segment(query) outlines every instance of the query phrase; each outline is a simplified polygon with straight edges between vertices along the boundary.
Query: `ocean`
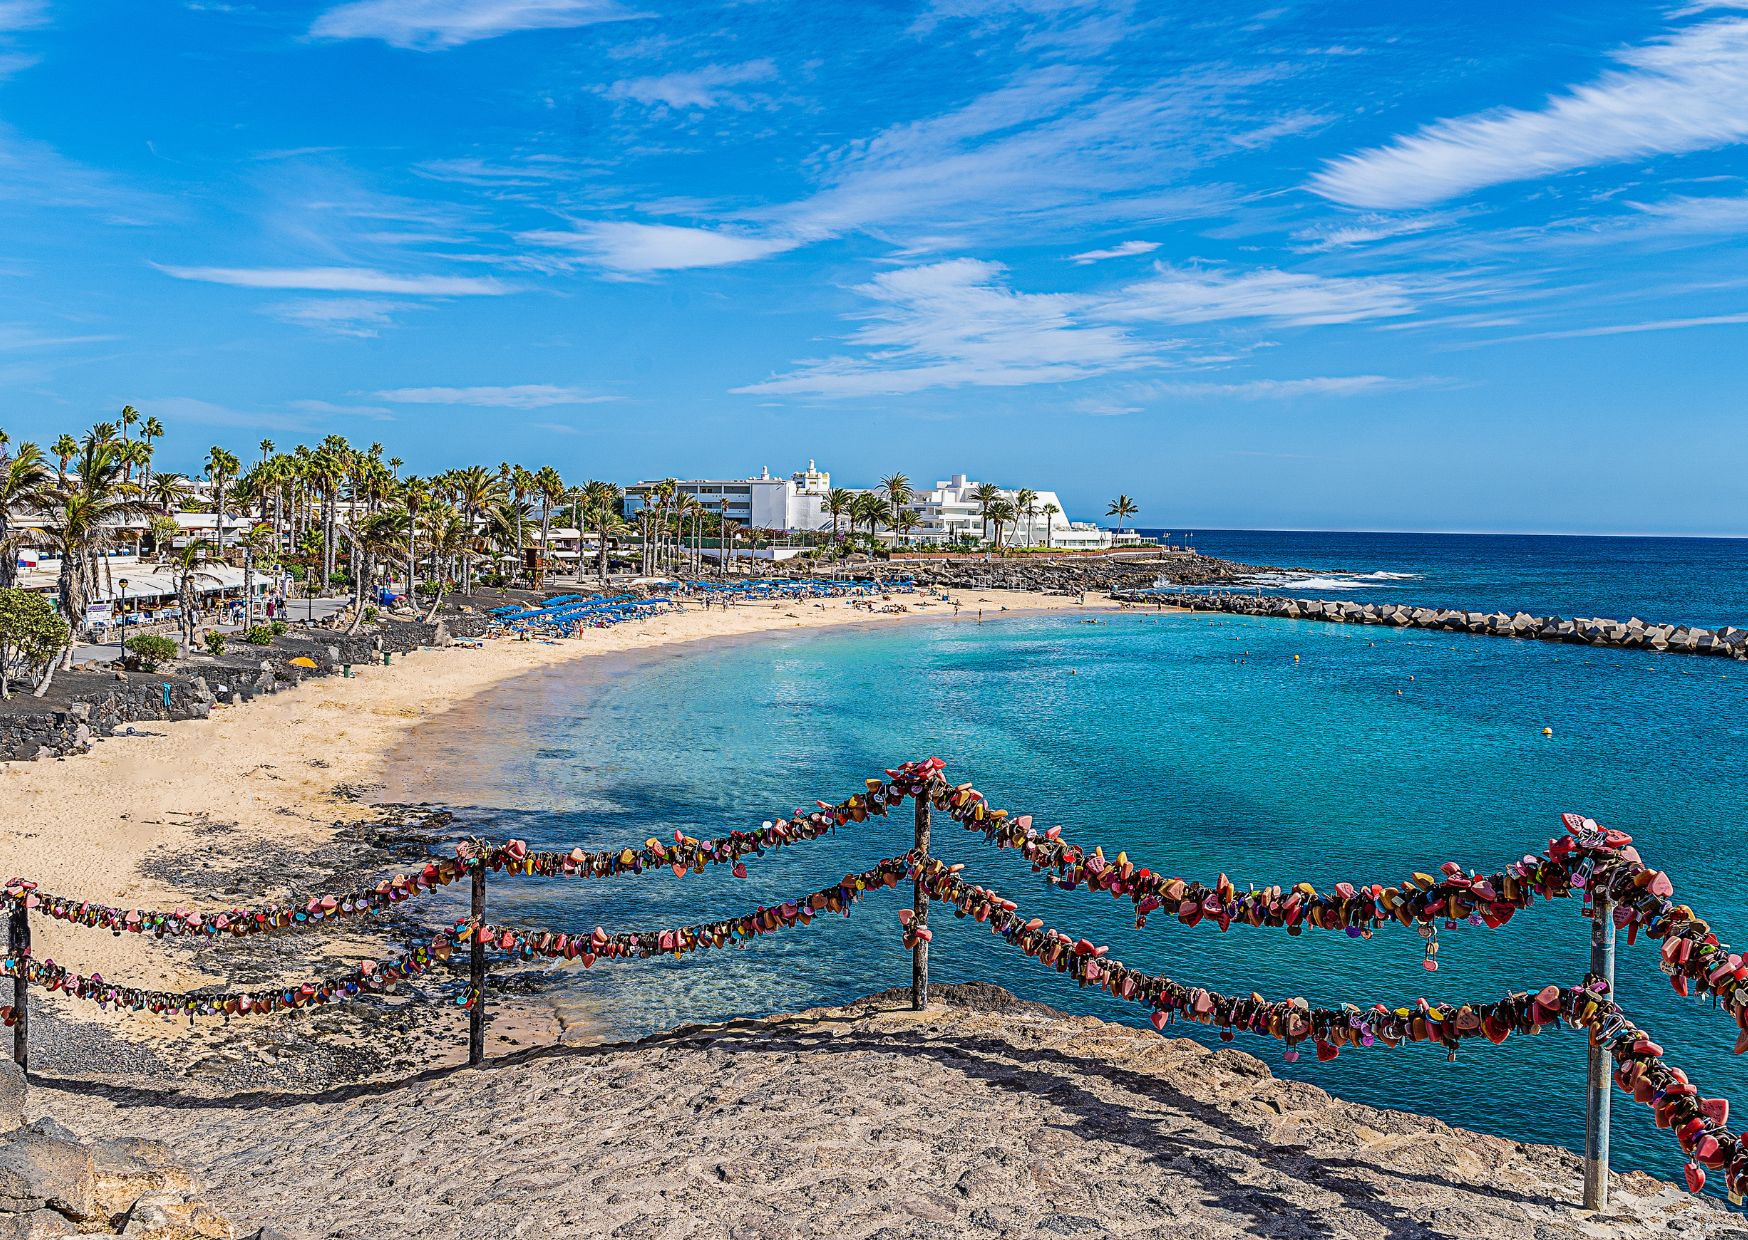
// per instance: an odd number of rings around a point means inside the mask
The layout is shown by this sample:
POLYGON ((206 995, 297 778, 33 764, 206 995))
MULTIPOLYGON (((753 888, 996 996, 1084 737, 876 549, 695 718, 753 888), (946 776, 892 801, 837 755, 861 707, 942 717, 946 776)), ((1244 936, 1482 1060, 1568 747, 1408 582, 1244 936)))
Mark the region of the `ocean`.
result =
MULTIPOLYGON (((1078 616, 942 621, 786 636, 540 673, 506 687, 408 751, 425 799, 457 803, 461 830, 552 845, 635 844, 677 830, 705 837, 860 790, 862 778, 912 756, 939 755, 993 801, 1164 872, 1248 884, 1397 881, 1450 860, 1488 873, 1560 833, 1559 813, 1575 809, 1628 832, 1723 937, 1748 946, 1748 898, 1736 853, 1748 836, 1748 667, 1709 659, 1513 642, 1494 638, 1218 616, 1126 613, 1085 625, 1078 616)), ((1437 972, 1423 969, 1424 943, 1413 931, 1385 929, 1371 939, 1153 921, 1141 931, 1111 898, 1053 889, 1018 860, 948 822, 936 828, 937 852, 1055 926, 1106 944, 1125 963, 1218 989, 1359 1005, 1478 1000, 1580 978, 1588 964, 1588 926, 1575 903, 1540 904, 1496 932, 1464 926, 1441 933, 1437 972)), ((1741 542, 1208 532, 1195 541, 1207 553, 1313 570, 1294 592, 1707 623, 1748 623, 1741 542)), ((834 1003, 909 982, 892 896, 743 949, 632 964, 549 970, 553 985, 619 1037, 682 1023, 834 1003)), ((1581 1145, 1585 1048, 1579 1034, 1555 1031, 1445 1054, 1425 1047, 1345 1051, 1335 1063, 1285 1062, 1278 1044, 1240 1034, 1233 1045, 1346 1098, 1430 1114, 1508 1138, 1581 1145)), ((805 893, 910 847, 910 812, 747 863, 749 876, 498 882, 490 889, 494 919, 559 930, 658 928, 724 916, 805 893)), ((1673 995, 1648 940, 1629 948, 1621 938, 1618 996, 1708 1093, 1748 1102, 1748 1066, 1731 1055, 1734 1025, 1707 1004, 1673 995)), ((1038 967, 971 922, 936 913, 935 979, 990 980, 1067 1010, 1141 1025, 1144 1013, 1038 967)), ((1646 1111, 1616 1092, 1615 1163, 1679 1179, 1683 1157, 1646 1111)), ((1168 1032, 1218 1044, 1216 1031, 1173 1025, 1168 1032)))

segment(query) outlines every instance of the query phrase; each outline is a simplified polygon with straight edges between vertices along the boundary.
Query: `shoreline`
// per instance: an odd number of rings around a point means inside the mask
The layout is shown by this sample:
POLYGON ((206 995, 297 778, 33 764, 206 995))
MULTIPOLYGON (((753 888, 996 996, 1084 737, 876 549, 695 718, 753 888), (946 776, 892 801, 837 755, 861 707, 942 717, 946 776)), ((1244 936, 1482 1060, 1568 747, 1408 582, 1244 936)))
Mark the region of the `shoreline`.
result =
MULTIPOLYGON (((337 873, 377 878, 397 870, 393 814, 381 792, 400 748, 417 729, 529 674, 551 673, 605 656, 685 657, 712 644, 776 633, 952 620, 945 605, 916 608, 917 597, 896 596, 913 607, 904 614, 870 614, 841 599, 746 603, 724 610, 698 608, 554 642, 493 639, 482 648, 422 649, 388 667, 360 667, 355 677, 315 677, 289 690, 212 712, 211 718, 142 725, 99 743, 83 755, 0 765, 0 799, 27 828, 0 836, 0 871, 34 880, 47 892, 112 904, 213 909, 326 888, 337 873)), ((133 935, 113 936, 39 917, 32 922, 34 954, 126 984, 179 991, 239 978, 251 986, 306 980, 377 955, 377 941, 408 927, 357 921, 332 932, 198 944, 133 935)), ((50 1030, 70 1030, 69 1049, 97 1039, 82 1057, 108 1062, 118 1051, 202 1042, 180 1023, 80 1006, 66 1022, 55 1019, 65 1003, 38 999, 50 1030)), ((986 618, 1120 610, 1116 604, 993 590, 961 591, 963 623, 982 605, 986 618)), ((226 1041, 280 1018, 225 1026, 208 1053, 223 1056, 226 1041)), ((57 1036, 38 1063, 55 1070, 57 1036)))

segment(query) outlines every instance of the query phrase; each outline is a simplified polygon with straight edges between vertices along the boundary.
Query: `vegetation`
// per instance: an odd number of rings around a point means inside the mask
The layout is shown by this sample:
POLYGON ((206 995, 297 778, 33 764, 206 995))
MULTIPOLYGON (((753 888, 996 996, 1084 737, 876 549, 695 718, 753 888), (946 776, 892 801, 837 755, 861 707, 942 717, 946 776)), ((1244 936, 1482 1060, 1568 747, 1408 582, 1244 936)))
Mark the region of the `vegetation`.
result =
POLYGON ((203 638, 207 653, 214 657, 221 657, 226 653, 227 639, 225 634, 215 631, 208 631, 203 638))
POLYGON ((248 644, 261 647, 270 645, 275 635, 274 631, 269 625, 257 624, 244 629, 241 634, 242 639, 248 644))
POLYGON ((46 690, 56 657, 70 643, 70 631, 47 598, 41 594, 13 587, 0 587, 0 698, 10 698, 13 679, 35 675, 40 676, 37 697, 46 690))
MULTIPOLYGON (((45 449, 0 435, 0 590, 14 584, 16 548, 33 545, 60 559, 56 606, 73 637, 80 637, 91 600, 116 595, 108 553, 150 550, 175 582, 181 646, 200 649, 214 586, 237 579, 222 570, 241 568, 244 629, 260 628, 255 586, 263 575, 290 575, 312 597, 323 590, 349 596, 351 630, 364 623, 380 587, 435 610, 446 592, 483 585, 543 587, 554 570, 553 530, 574 525, 588 541, 574 567, 605 585, 615 556, 649 574, 703 574, 710 551, 731 571, 743 547, 758 548, 780 532, 754 530, 729 516, 727 502, 700 501, 670 477, 642 488, 630 498, 610 481, 567 482, 553 465, 475 464, 426 476, 408 474, 380 443, 358 446, 337 435, 286 449, 262 439, 246 461, 222 445, 211 445, 200 458, 196 479, 154 467, 163 425, 129 405, 81 436, 62 434, 45 449), (189 522, 195 512, 212 514, 209 521, 189 522)), ((894 471, 868 492, 834 488, 822 500, 831 530, 782 538, 816 546, 815 560, 912 544, 922 520, 908 476, 894 471)), ((975 489, 982 538, 953 544, 959 552, 1050 544, 1060 508, 1026 487, 1009 493, 988 482, 975 489)), ((1122 495, 1109 508, 1120 532, 1138 509, 1122 495)))
POLYGON ((172 661, 177 657, 180 648, 172 639, 157 635, 145 634, 126 639, 127 665, 148 673, 156 671, 159 667, 172 661))

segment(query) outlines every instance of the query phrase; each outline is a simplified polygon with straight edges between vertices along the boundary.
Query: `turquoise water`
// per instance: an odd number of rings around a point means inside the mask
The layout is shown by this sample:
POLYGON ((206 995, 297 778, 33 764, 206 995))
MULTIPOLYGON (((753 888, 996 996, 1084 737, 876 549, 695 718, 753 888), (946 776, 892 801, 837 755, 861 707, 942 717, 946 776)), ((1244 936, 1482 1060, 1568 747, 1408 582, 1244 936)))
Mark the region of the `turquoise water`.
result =
MULTIPOLYGON (((1238 618, 1123 613, 1089 625, 1070 617, 949 622, 772 638, 658 661, 591 681, 573 667, 526 682, 516 693, 516 734, 480 735, 468 778, 479 804, 462 812, 466 829, 552 844, 634 842, 678 828, 704 836, 858 790, 862 777, 910 756, 939 755, 993 800, 1167 872, 1248 883, 1396 881, 1450 859, 1486 871, 1545 844, 1569 808, 1627 830, 1724 937, 1748 944, 1739 852, 1748 804, 1743 714, 1748 668, 1685 657, 1238 618)), ((1115 900, 1051 889, 1011 854, 995 852, 950 822, 936 828, 937 850, 1056 926, 1106 942, 1124 962, 1218 988, 1329 1001, 1481 1000, 1580 977, 1587 965, 1587 924, 1570 903, 1538 906, 1499 931, 1463 928, 1442 934, 1438 973, 1422 970, 1422 941, 1407 929, 1362 939, 1239 928, 1227 934, 1159 918, 1139 932, 1115 900)), ((795 1009, 908 983, 892 897, 740 951, 554 973, 628 1036, 687 1021, 795 1009)), ((1465 1049, 1454 1063, 1426 1047, 1345 1052, 1335 1064, 1282 1063, 1279 1045, 1240 1035, 1236 1045, 1345 1097, 1424 1112, 1500 1135, 1576 1145, 1582 1135, 1584 1042, 1569 1030, 1465 1049)), ((657 927, 724 915, 812 890, 909 846, 909 813, 749 863, 749 877, 656 875, 613 883, 495 883, 493 917, 560 929, 657 927)), ((1734 1026, 1710 1007, 1672 995, 1647 942, 1628 949, 1622 937, 1619 996, 1707 1092, 1731 1094, 1748 1108, 1748 1070, 1730 1055, 1734 1026)), ((933 971, 940 980, 988 979, 1066 1009, 1141 1024, 1140 1010, 1079 988, 1008 950, 977 924, 937 913, 933 971)), ((1617 1095, 1616 1162, 1678 1177, 1682 1157, 1645 1111, 1617 1095)))

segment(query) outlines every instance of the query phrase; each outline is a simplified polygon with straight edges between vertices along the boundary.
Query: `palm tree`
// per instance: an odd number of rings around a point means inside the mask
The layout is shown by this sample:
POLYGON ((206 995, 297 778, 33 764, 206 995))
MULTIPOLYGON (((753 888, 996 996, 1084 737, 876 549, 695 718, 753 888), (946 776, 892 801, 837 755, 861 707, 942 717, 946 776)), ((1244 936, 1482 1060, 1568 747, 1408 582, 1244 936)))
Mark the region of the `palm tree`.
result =
POLYGON ((598 542, 598 575, 601 586, 605 587, 608 576, 608 538, 624 526, 621 514, 621 492, 614 483, 592 479, 582 487, 584 521, 593 525, 598 542))
POLYGON ((904 508, 897 513, 894 527, 904 541, 908 543, 911 532, 921 523, 922 519, 917 512, 909 508, 904 508))
POLYGON ((498 501, 504 492, 498 477, 484 466, 476 464, 452 473, 454 499, 461 511, 468 533, 462 555, 463 593, 471 595, 473 554, 472 532, 480 515, 498 501))
POLYGON ((1021 488, 1016 494, 1012 503, 1017 513, 1027 518, 1026 546, 1032 545, 1033 540, 1031 522, 1037 511, 1036 500, 1038 495, 1032 488, 1021 488))
POLYGON ((0 442, 0 587, 11 587, 16 579, 16 554, 19 537, 11 531, 15 511, 38 510, 50 492, 51 476, 38 446, 28 442, 20 445, 16 454, 8 454, 4 445, 0 442))
POLYGON ((864 492, 857 496, 852 511, 852 535, 855 522, 859 520, 867 523, 870 544, 874 538, 877 527, 885 519, 887 512, 886 504, 876 493, 864 492))
POLYGON ((208 569, 218 561, 208 555, 213 545, 204 539, 197 539, 178 551, 172 562, 177 584, 177 594, 180 614, 179 619, 185 651, 194 649, 196 639, 199 614, 199 595, 195 583, 198 577, 218 578, 208 569))
MULTIPOLYGON (((60 557, 59 606, 75 641, 86 625, 86 612, 96 584, 96 553, 117 543, 127 520, 145 509, 125 480, 120 451, 112 435, 102 439, 95 431, 82 444, 77 474, 46 492, 46 514, 41 527, 60 557)), ((70 641, 62 665, 70 668, 74 645, 70 641)))
POLYGON ((142 489, 150 490, 152 476, 151 468, 154 451, 153 441, 162 438, 165 432, 162 423, 155 417, 148 415, 140 425, 140 440, 145 446, 145 460, 142 469, 141 483, 142 489))
POLYGON ((249 526, 239 537, 238 542, 243 554, 244 629, 250 628, 253 623, 255 599, 253 589, 254 571, 257 563, 270 563, 277 549, 269 526, 264 523, 256 523, 249 526))
POLYGON ((419 516, 431 501, 431 492, 429 482, 415 475, 409 475, 400 485, 400 499, 406 513, 407 558, 408 578, 407 598, 416 612, 418 604, 416 593, 417 579, 417 543, 419 516))
POLYGON ((899 512, 913 498, 908 477, 899 471, 881 479, 880 484, 891 510, 891 519, 888 523, 891 528, 897 529, 899 512))
POLYGON ((982 519, 982 538, 988 542, 991 511, 991 506, 1001 499, 1001 490, 994 483, 981 483, 973 491, 973 500, 979 505, 982 519))
POLYGON ((58 459, 59 463, 58 472, 60 483, 64 485, 69 469, 70 460, 79 453, 79 442, 70 434, 63 433, 53 443, 51 450, 58 459))
POLYGON ((1111 502, 1107 510, 1107 516, 1114 516, 1118 518, 1117 527, 1117 534, 1121 536, 1124 519, 1135 515, 1138 511, 1138 507, 1132 499, 1126 495, 1121 494, 1111 502))
POLYGON ((225 528, 227 488, 229 483, 237 474, 240 468, 240 460, 222 447, 214 446, 210 451, 205 466, 205 471, 212 484, 216 524, 217 556, 222 559, 225 548, 225 528))
POLYGON ((131 442, 130 434, 132 425, 140 419, 140 413, 131 405, 125 405, 120 414, 121 431, 124 444, 131 442))
POLYGON ((825 510, 832 518, 832 533, 834 545, 838 539, 840 519, 853 512, 855 494, 846 488, 832 488, 828 493, 825 500, 825 510))
POLYGON ((1004 525, 1015 520, 1017 515, 1017 509, 1011 501, 1001 498, 991 503, 988 509, 988 515, 994 526, 996 551, 1000 551, 1003 545, 1003 535, 1004 525))
POLYGON ((1059 514, 1062 510, 1054 503, 1046 503, 1041 510, 1046 519, 1046 548, 1049 549, 1052 545, 1053 520, 1055 515, 1059 514))
POLYGON ((553 506, 562 502, 568 491, 557 469, 547 464, 533 474, 534 490, 541 502, 541 541, 537 588, 544 586, 546 569, 550 556, 551 519, 553 506))

